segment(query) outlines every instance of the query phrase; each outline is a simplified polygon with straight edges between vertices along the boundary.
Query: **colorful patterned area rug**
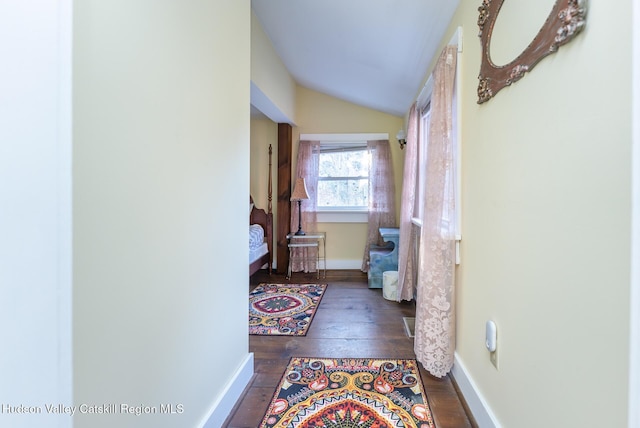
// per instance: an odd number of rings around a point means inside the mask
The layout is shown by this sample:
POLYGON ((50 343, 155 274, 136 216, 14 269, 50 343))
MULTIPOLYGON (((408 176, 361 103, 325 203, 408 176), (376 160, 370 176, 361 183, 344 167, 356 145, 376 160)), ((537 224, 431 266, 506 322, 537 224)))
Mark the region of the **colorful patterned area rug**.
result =
POLYGON ((249 294, 249 335, 288 335, 301 336, 306 335, 308 329, 327 286, 326 284, 260 284, 249 294))
POLYGON ((259 428, 289 427, 294 428, 387 428, 393 427, 434 428, 434 423, 415 360, 377 359, 339 359, 301 358, 293 357, 290 362, 259 428))

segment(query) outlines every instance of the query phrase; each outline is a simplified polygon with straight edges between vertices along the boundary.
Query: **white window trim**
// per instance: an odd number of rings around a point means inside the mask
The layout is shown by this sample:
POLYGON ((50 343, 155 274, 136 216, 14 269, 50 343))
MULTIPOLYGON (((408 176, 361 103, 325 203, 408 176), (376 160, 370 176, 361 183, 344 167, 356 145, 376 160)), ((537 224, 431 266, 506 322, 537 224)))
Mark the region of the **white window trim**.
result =
POLYGON ((364 211, 340 210, 341 211, 333 210, 320 210, 320 208, 317 212, 317 222, 322 223, 368 223, 368 212, 364 211))
POLYGON ((363 141, 378 140, 389 140, 389 133, 351 133, 339 134, 335 134, 300 134, 300 140, 311 141, 330 142, 359 143, 363 141))
MULTIPOLYGON (((342 145, 362 145, 363 142, 374 140, 389 140, 389 133, 346 133, 340 134, 338 133, 332 134, 300 134, 299 140, 312 141, 320 141, 320 143, 339 143, 342 145)), ((317 207, 317 223, 368 223, 368 211, 364 209, 345 209, 317 207)))

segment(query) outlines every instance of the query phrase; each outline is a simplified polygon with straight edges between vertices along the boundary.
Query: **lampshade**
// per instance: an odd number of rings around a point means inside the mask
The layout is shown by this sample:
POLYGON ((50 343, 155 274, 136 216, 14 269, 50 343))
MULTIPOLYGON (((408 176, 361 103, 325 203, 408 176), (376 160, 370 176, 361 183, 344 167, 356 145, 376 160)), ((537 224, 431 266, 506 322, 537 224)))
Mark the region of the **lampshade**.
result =
POLYGON ((309 199, 309 197, 304 178, 297 178, 294 188, 293 192, 290 199, 292 201, 296 201, 309 199))
POLYGON ((404 130, 405 129, 400 129, 402 130, 399 130, 396 136, 397 140, 405 140, 406 138, 406 134, 404 130))

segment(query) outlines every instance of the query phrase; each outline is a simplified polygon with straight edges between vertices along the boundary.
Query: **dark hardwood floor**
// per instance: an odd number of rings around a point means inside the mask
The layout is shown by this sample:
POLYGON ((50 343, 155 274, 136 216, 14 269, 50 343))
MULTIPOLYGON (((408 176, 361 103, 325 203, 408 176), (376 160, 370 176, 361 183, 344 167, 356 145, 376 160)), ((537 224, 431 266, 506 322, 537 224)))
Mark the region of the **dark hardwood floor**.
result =
MULTIPOLYGON (((315 274, 294 273, 291 280, 286 280, 284 275, 271 274, 259 270, 251 279, 251 290, 261 283, 327 283, 327 288, 306 336, 302 337, 266 336, 249 336, 250 352, 254 353, 255 364, 254 375, 250 383, 223 426, 229 428, 254 428, 258 427, 291 356, 309 357, 414 358, 413 341, 405 332, 403 317, 412 317, 416 314, 414 302, 397 303, 383 298, 381 289, 368 289, 367 276, 359 271, 329 270, 325 278, 316 279, 315 274)), ((476 427, 475 423, 470 419, 450 377, 439 379, 429 375, 421 366, 421 376, 437 428, 453 428, 476 427)))

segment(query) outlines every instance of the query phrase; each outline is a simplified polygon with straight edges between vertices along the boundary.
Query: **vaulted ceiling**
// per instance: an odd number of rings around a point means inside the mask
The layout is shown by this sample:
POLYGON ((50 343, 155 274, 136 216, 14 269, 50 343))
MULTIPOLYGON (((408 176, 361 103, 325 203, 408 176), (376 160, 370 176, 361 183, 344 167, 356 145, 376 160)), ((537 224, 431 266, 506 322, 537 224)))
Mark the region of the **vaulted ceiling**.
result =
POLYGON ((460 0, 251 0, 252 7, 264 30, 290 74, 301 86, 360 105, 399 116, 404 116, 417 96, 431 62, 460 0))

